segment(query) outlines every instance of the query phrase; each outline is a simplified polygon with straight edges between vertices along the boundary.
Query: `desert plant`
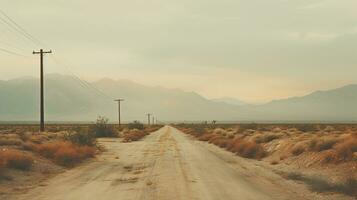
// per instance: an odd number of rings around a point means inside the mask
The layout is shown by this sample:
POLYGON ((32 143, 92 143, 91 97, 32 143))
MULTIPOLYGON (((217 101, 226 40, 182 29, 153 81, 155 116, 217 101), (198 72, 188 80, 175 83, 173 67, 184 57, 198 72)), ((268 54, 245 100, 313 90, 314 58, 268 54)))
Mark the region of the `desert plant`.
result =
POLYGON ((248 158, 260 159, 266 156, 266 152, 262 146, 263 145, 258 144, 254 142, 245 140, 242 138, 237 138, 232 141, 227 145, 227 149, 232 152, 237 154, 243 157, 248 158))
POLYGON ((128 142, 137 141, 141 139, 142 138, 147 135, 147 133, 141 130, 134 129, 123 135, 123 142, 128 142))
POLYGON ((59 141, 55 142, 44 144, 39 145, 36 149, 39 154, 47 158, 52 159, 57 163, 64 166, 72 166, 77 163, 82 161, 82 160, 90 157, 94 157, 95 153, 95 149, 94 147, 86 146, 78 146, 72 143, 73 142, 63 141, 59 141))
POLYGON ((64 135, 64 139, 71 142, 75 144, 81 145, 94 146, 96 143, 95 134, 92 132, 88 131, 88 129, 86 129, 79 127, 75 132, 71 132, 67 133, 64 135))
POLYGON ((134 129, 143 130, 144 129, 144 125, 138 121, 134 121, 134 122, 128 124, 128 128, 130 129, 134 129))
POLYGON ((116 137, 117 135, 116 131, 114 129, 113 125, 108 124, 109 120, 109 119, 105 117, 99 116, 95 124, 91 126, 90 131, 94 133, 96 137, 116 137))
POLYGON ((1 161, 3 164, 6 163, 6 166, 10 168, 13 168, 23 170, 28 170, 30 169, 32 165, 34 160, 31 156, 17 150, 8 149, 4 151, 1 151, 0 156, 2 159, 2 161, 1 161))
POLYGON ((301 154, 306 150, 304 145, 297 143, 299 144, 297 144, 291 149, 291 153, 295 156, 297 156, 301 154))
POLYGON ((312 132, 317 130, 317 129, 316 125, 312 124, 296 124, 295 127, 296 129, 301 131, 302 132, 312 132))

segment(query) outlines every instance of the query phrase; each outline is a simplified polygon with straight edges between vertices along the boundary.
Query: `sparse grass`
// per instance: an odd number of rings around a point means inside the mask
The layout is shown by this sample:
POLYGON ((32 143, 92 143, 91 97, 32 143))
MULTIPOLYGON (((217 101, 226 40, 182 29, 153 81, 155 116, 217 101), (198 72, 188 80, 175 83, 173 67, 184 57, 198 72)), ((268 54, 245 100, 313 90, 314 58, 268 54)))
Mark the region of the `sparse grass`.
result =
POLYGON ((7 167, 22 170, 28 170, 30 169, 32 165, 34 160, 32 156, 26 154, 20 151, 11 149, 7 149, 2 151, 1 150, 0 155, 1 160, 0 162, 1 164, 6 166, 7 167))

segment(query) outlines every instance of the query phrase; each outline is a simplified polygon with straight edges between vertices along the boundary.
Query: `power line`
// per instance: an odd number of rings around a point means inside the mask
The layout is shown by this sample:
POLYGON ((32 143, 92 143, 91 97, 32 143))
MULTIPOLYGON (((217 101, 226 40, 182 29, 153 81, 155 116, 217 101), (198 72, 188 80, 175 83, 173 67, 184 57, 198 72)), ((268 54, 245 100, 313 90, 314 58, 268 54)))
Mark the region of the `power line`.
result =
POLYGON ((6 19, 0 16, 0 20, 2 21, 15 31, 30 41, 36 45, 34 46, 44 46, 44 45, 31 35, 23 28, 6 14, 4 11, 0 10, 0 12, 6 19))
POLYGON ((111 102, 114 98, 106 94, 94 86, 90 83, 82 79, 74 73, 73 73, 68 65, 63 62, 62 62, 53 56, 51 55, 50 57, 57 65, 61 67, 65 67, 68 72, 80 83, 80 85, 90 90, 92 90, 94 91, 99 95, 108 99, 109 100, 110 98, 111 102))
POLYGON ((29 57, 15 52, 2 48, 0 48, 0 51, 2 51, 9 54, 21 57, 29 58, 29 57))
MULTIPOLYGON (((29 33, 21 26, 14 20, 9 16, 2 10, 0 8, 0 13, 7 19, 5 19, 0 16, 0 20, 2 21, 15 31, 36 45, 42 46, 46 46, 44 44, 29 33)), ((84 80, 83 80, 73 73, 68 66, 63 62, 62 62, 51 55, 52 56, 50 56, 55 63, 60 66, 64 66, 70 73, 73 77, 78 80, 82 87, 86 87, 87 89, 91 89, 95 91, 96 91, 96 93, 102 96, 111 100, 113 99, 113 98, 109 96, 91 84, 84 80)), ((25 56, 14 52, 6 50, 7 49, 0 49, 1 50, 6 52, 10 54, 18 55, 19 56, 25 56)))

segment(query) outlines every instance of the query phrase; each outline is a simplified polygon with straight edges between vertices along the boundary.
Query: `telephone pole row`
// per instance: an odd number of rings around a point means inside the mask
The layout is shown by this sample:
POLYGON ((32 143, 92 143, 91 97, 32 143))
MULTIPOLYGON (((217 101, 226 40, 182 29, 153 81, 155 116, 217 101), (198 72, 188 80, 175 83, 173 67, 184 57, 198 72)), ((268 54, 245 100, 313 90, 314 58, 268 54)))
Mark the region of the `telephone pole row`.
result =
POLYGON ((43 60, 44 54, 49 54, 53 52, 51 51, 43 51, 41 48, 39 52, 33 51, 33 54, 40 54, 40 130, 42 133, 45 129, 44 116, 44 81, 43 74, 44 76, 43 69, 43 60))

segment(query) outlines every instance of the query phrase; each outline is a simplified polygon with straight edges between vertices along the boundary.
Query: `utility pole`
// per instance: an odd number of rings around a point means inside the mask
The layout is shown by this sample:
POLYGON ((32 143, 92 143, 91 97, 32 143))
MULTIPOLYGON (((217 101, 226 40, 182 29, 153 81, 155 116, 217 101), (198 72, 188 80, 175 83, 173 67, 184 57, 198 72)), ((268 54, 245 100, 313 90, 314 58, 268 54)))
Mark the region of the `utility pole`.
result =
POLYGON ((124 101, 124 99, 118 99, 113 101, 119 102, 118 103, 118 115, 119 129, 121 126, 121 101, 124 101))
POLYGON ((48 54, 53 52, 51 51, 43 51, 41 48, 39 52, 33 51, 33 54, 40 54, 40 130, 42 133, 45 129, 44 118, 44 83, 43 74, 44 76, 43 69, 43 58, 44 54, 48 54))
POLYGON ((152 125, 156 124, 155 123, 155 118, 156 117, 152 116, 152 125))
POLYGON ((150 125, 150 118, 151 114, 149 113, 145 115, 149 116, 148 117, 148 125, 150 125))

